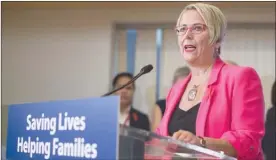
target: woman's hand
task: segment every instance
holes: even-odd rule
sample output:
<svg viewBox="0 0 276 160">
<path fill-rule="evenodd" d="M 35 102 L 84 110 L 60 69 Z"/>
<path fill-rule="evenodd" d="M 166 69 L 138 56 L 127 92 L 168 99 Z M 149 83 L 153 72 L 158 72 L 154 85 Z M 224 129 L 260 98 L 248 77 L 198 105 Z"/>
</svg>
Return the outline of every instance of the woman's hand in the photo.
<svg viewBox="0 0 276 160">
<path fill-rule="evenodd" d="M 176 132 L 175 132 L 172 137 L 173 138 L 177 140 L 178 140 L 188 143 L 196 145 L 200 145 L 200 139 L 192 133 L 184 130 L 180 130 Z"/>
</svg>

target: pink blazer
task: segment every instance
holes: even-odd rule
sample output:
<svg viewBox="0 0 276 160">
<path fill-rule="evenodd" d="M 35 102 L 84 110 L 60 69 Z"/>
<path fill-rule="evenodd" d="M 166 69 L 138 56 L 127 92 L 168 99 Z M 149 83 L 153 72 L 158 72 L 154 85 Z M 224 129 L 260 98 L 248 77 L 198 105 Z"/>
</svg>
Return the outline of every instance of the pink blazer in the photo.
<svg viewBox="0 0 276 160">
<path fill-rule="evenodd" d="M 264 135 L 264 101 L 262 87 L 260 79 L 255 70 L 249 67 L 244 67 L 225 64 L 219 57 L 214 64 L 205 94 L 201 102 L 196 122 L 196 135 L 227 140 L 236 150 L 238 160 L 263 160 L 263 153 L 261 147 L 261 141 Z M 173 113 L 176 107 L 177 102 L 179 101 L 192 75 L 189 75 L 186 79 L 174 85 L 170 90 L 167 96 L 166 109 L 163 117 L 156 131 L 157 134 L 164 136 L 168 136 L 168 124 Z"/>
</svg>

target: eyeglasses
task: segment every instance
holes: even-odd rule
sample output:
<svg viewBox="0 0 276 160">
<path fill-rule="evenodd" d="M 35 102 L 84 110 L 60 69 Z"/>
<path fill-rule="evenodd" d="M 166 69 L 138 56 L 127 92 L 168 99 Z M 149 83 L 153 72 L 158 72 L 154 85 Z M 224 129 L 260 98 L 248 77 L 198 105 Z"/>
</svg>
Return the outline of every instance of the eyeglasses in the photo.
<svg viewBox="0 0 276 160">
<path fill-rule="evenodd" d="M 177 35 L 182 35 L 186 34 L 188 30 L 192 31 L 190 32 L 194 34 L 199 34 L 203 32 L 207 27 L 205 24 L 195 24 L 189 27 L 187 25 L 179 26 L 175 28 Z"/>
</svg>

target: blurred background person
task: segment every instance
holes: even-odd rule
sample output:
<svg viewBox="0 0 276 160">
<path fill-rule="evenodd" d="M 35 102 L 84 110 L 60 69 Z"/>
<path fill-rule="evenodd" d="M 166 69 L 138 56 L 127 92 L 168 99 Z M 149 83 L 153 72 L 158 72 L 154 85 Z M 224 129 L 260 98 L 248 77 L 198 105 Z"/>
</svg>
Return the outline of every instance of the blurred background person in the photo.
<svg viewBox="0 0 276 160">
<path fill-rule="evenodd" d="M 186 62 L 191 70 L 191 74 L 184 80 L 172 86 L 166 99 L 166 109 L 163 117 L 156 131 L 156 133 L 162 136 L 170 136 L 175 139 L 188 143 L 198 145 L 212 150 L 225 152 L 223 153 L 241 160 L 263 160 L 263 155 L 261 141 L 264 135 L 264 97 L 260 78 L 255 70 L 250 67 L 235 66 L 227 64 L 220 58 L 220 47 L 225 35 L 227 26 L 227 22 L 225 17 L 221 10 L 216 6 L 203 3 L 194 3 L 186 6 L 178 18 L 175 30 L 177 35 L 180 52 Z"/>
<path fill-rule="evenodd" d="M 239 65 L 235 62 L 231 60 L 225 60 L 224 62 L 227 64 L 236 65 L 236 66 Z"/>
<path fill-rule="evenodd" d="M 133 102 L 133 98 L 135 90 L 135 83 L 133 83 L 114 93 L 115 95 L 119 95 L 120 97 L 120 113 L 119 122 L 120 124 L 129 126 L 149 131 L 150 129 L 150 123 L 148 117 L 148 116 L 133 108 L 132 104 Z M 133 77 L 134 76 L 130 73 L 126 72 L 123 72 L 118 74 L 113 78 L 112 85 L 113 89 L 118 88 L 124 85 L 130 81 Z"/>
<path fill-rule="evenodd" d="M 151 126 L 153 132 L 156 129 L 160 122 L 164 114 L 166 106 L 166 99 L 161 99 L 159 100 L 158 100 L 153 108 L 152 115 L 152 121 Z M 185 78 L 190 74 L 190 70 L 189 67 L 185 66 L 184 66 L 176 69 L 174 73 L 173 78 L 172 84 L 174 84 L 180 81 Z"/>
<path fill-rule="evenodd" d="M 275 120 L 275 115 L 276 97 L 276 79 L 272 87 L 271 94 L 272 107 L 268 110 L 266 118 L 265 129 L 265 133 L 262 144 L 264 153 L 266 158 L 266 160 L 275 160 L 275 151 L 276 153 L 275 144 L 276 129 Z"/>
</svg>

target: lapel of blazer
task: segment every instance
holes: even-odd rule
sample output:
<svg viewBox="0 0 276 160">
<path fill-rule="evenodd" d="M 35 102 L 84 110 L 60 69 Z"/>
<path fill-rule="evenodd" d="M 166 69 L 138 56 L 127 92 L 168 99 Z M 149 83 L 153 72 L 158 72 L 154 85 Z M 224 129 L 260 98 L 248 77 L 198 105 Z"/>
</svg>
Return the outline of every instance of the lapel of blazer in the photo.
<svg viewBox="0 0 276 160">
<path fill-rule="evenodd" d="M 212 97 L 214 91 L 215 85 L 215 83 L 218 79 L 219 74 L 222 68 L 225 64 L 220 58 L 217 58 L 211 71 L 211 73 L 210 77 L 208 81 L 207 89 L 206 90 L 199 109 L 196 122 L 196 134 L 199 136 L 204 136 L 205 133 L 206 121 L 209 111 L 210 108 L 212 104 L 212 101 L 214 97 Z"/>
<path fill-rule="evenodd" d="M 164 125 L 165 126 L 164 131 L 165 131 L 165 135 L 168 135 L 168 124 L 175 109 L 177 104 L 181 98 L 184 90 L 185 90 L 186 87 L 191 78 L 191 74 L 189 74 L 183 81 L 175 85 L 172 90 L 169 97 L 169 101 L 167 102 L 166 102 L 168 106 L 167 105 L 168 110 L 164 116 L 166 116 L 167 117 Z"/>
<path fill-rule="evenodd" d="M 134 114 L 134 111 L 132 107 L 132 105 L 129 112 L 129 125 L 132 126 L 133 126 L 135 122 L 134 121 L 132 115 L 133 112 Z"/>
</svg>

